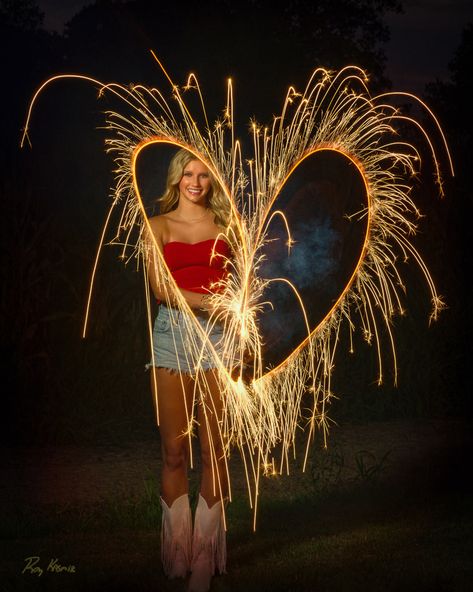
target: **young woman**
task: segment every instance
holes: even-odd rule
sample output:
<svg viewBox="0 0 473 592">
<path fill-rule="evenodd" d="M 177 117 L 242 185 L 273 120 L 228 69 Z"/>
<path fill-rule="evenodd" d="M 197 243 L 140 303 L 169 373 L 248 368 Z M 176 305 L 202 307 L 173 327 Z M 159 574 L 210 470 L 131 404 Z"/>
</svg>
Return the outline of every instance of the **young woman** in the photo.
<svg viewBox="0 0 473 592">
<path fill-rule="evenodd" d="M 166 190 L 160 201 L 160 215 L 150 218 L 149 223 L 153 238 L 148 270 L 151 288 L 160 305 L 153 332 L 153 347 L 154 351 L 151 384 L 158 402 L 162 448 L 161 499 L 163 513 L 161 540 L 163 567 L 167 577 L 184 577 L 191 570 L 189 589 L 195 592 L 209 589 L 212 576 L 217 568 L 220 573 L 225 572 L 226 546 L 223 522 L 223 504 L 227 495 L 228 485 L 219 425 L 222 413 L 222 401 L 215 361 L 211 356 L 203 356 L 200 367 L 205 379 L 197 379 L 186 349 L 186 313 L 175 308 L 175 297 L 164 294 L 157 275 L 156 249 L 160 250 L 182 296 L 193 311 L 196 320 L 206 329 L 209 317 L 209 293 L 211 286 L 225 275 L 225 263 L 232 254 L 223 233 L 228 223 L 230 208 L 228 200 L 204 163 L 182 148 L 173 157 L 169 167 Z M 195 517 L 193 534 L 188 492 L 189 431 L 194 412 L 197 420 L 202 469 L 200 491 Z M 210 340 L 217 350 L 223 331 L 217 326 L 210 334 Z"/>
</svg>

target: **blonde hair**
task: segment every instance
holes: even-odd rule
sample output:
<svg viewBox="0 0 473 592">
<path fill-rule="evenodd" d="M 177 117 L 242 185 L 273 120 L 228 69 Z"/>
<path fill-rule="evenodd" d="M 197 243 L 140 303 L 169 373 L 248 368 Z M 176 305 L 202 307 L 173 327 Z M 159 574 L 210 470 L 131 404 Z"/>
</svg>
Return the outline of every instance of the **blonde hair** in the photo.
<svg viewBox="0 0 473 592">
<path fill-rule="evenodd" d="M 176 152 L 170 162 L 167 175 L 166 188 L 164 194 L 157 200 L 160 205 L 160 213 L 164 214 L 173 210 L 177 207 L 179 200 L 179 184 L 182 178 L 185 168 L 191 161 L 196 160 L 202 161 L 192 153 L 183 148 Z M 226 227 L 229 225 L 231 216 L 231 207 L 228 198 L 210 170 L 209 171 L 211 186 L 211 190 L 208 196 L 207 205 L 215 215 L 215 221 L 218 226 Z"/>
</svg>

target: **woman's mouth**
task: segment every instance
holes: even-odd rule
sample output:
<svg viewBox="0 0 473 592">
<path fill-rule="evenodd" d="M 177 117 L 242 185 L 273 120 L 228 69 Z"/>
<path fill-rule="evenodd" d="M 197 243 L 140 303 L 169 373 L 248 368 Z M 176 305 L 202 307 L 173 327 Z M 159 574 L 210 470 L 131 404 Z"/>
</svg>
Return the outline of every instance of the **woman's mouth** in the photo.
<svg viewBox="0 0 473 592">
<path fill-rule="evenodd" d="M 187 191 L 192 195 L 196 195 L 194 196 L 200 195 L 202 191 L 201 189 L 193 188 L 188 188 Z"/>
</svg>

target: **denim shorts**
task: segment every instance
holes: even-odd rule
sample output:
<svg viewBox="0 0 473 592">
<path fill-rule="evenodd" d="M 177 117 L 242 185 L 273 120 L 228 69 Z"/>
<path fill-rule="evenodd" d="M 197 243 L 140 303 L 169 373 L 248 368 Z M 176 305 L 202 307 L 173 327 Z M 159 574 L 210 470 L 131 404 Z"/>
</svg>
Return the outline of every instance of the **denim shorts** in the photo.
<svg viewBox="0 0 473 592">
<path fill-rule="evenodd" d="M 186 321 L 187 313 L 174 309 L 170 309 L 161 304 L 155 320 L 152 337 L 154 358 L 145 368 L 156 367 L 165 368 L 184 373 L 195 374 L 196 370 L 191 349 L 198 353 L 200 370 L 207 370 L 218 367 L 218 363 L 209 347 L 204 347 L 202 342 L 191 347 L 189 343 L 189 335 L 185 325 L 192 322 L 191 318 Z M 209 318 L 205 313 L 199 314 L 199 311 L 195 311 L 195 317 L 203 329 L 208 334 L 209 339 L 217 354 L 221 353 L 223 338 L 223 327 L 215 324 L 209 334 L 208 329 Z"/>
</svg>

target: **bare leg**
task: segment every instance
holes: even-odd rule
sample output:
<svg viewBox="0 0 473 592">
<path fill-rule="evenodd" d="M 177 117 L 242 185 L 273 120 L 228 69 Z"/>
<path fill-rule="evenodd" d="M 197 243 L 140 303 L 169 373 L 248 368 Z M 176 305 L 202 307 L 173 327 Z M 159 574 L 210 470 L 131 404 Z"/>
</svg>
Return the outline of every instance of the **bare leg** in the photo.
<svg viewBox="0 0 473 592">
<path fill-rule="evenodd" d="M 198 408 L 197 415 L 199 426 L 199 437 L 202 463 L 201 494 L 210 508 L 217 502 L 228 496 L 228 477 L 224 454 L 224 447 L 223 436 L 220 431 L 223 407 L 222 395 L 215 371 L 206 371 L 207 382 L 205 389 L 204 402 Z"/>
<path fill-rule="evenodd" d="M 215 372 L 209 370 L 206 374 L 206 384 L 198 385 L 204 389 L 197 413 L 199 425 L 199 435 L 202 463 L 201 491 L 195 515 L 192 545 L 191 577 L 189 583 L 189 592 L 204 592 L 209 591 L 212 577 L 217 570 L 221 573 L 225 573 L 227 555 L 223 511 L 223 500 L 228 494 L 228 479 L 225 461 L 223 456 L 224 446 L 223 437 L 220 431 L 223 407 L 220 385 Z"/>
<path fill-rule="evenodd" d="M 175 373 L 163 368 L 154 368 L 158 393 L 161 444 L 162 450 L 161 496 L 169 506 L 180 496 L 188 492 L 188 480 L 187 476 L 189 449 L 189 443 L 187 433 L 192 414 L 192 379 L 186 375 Z M 152 390 L 154 390 L 154 379 L 151 375 Z"/>
</svg>

